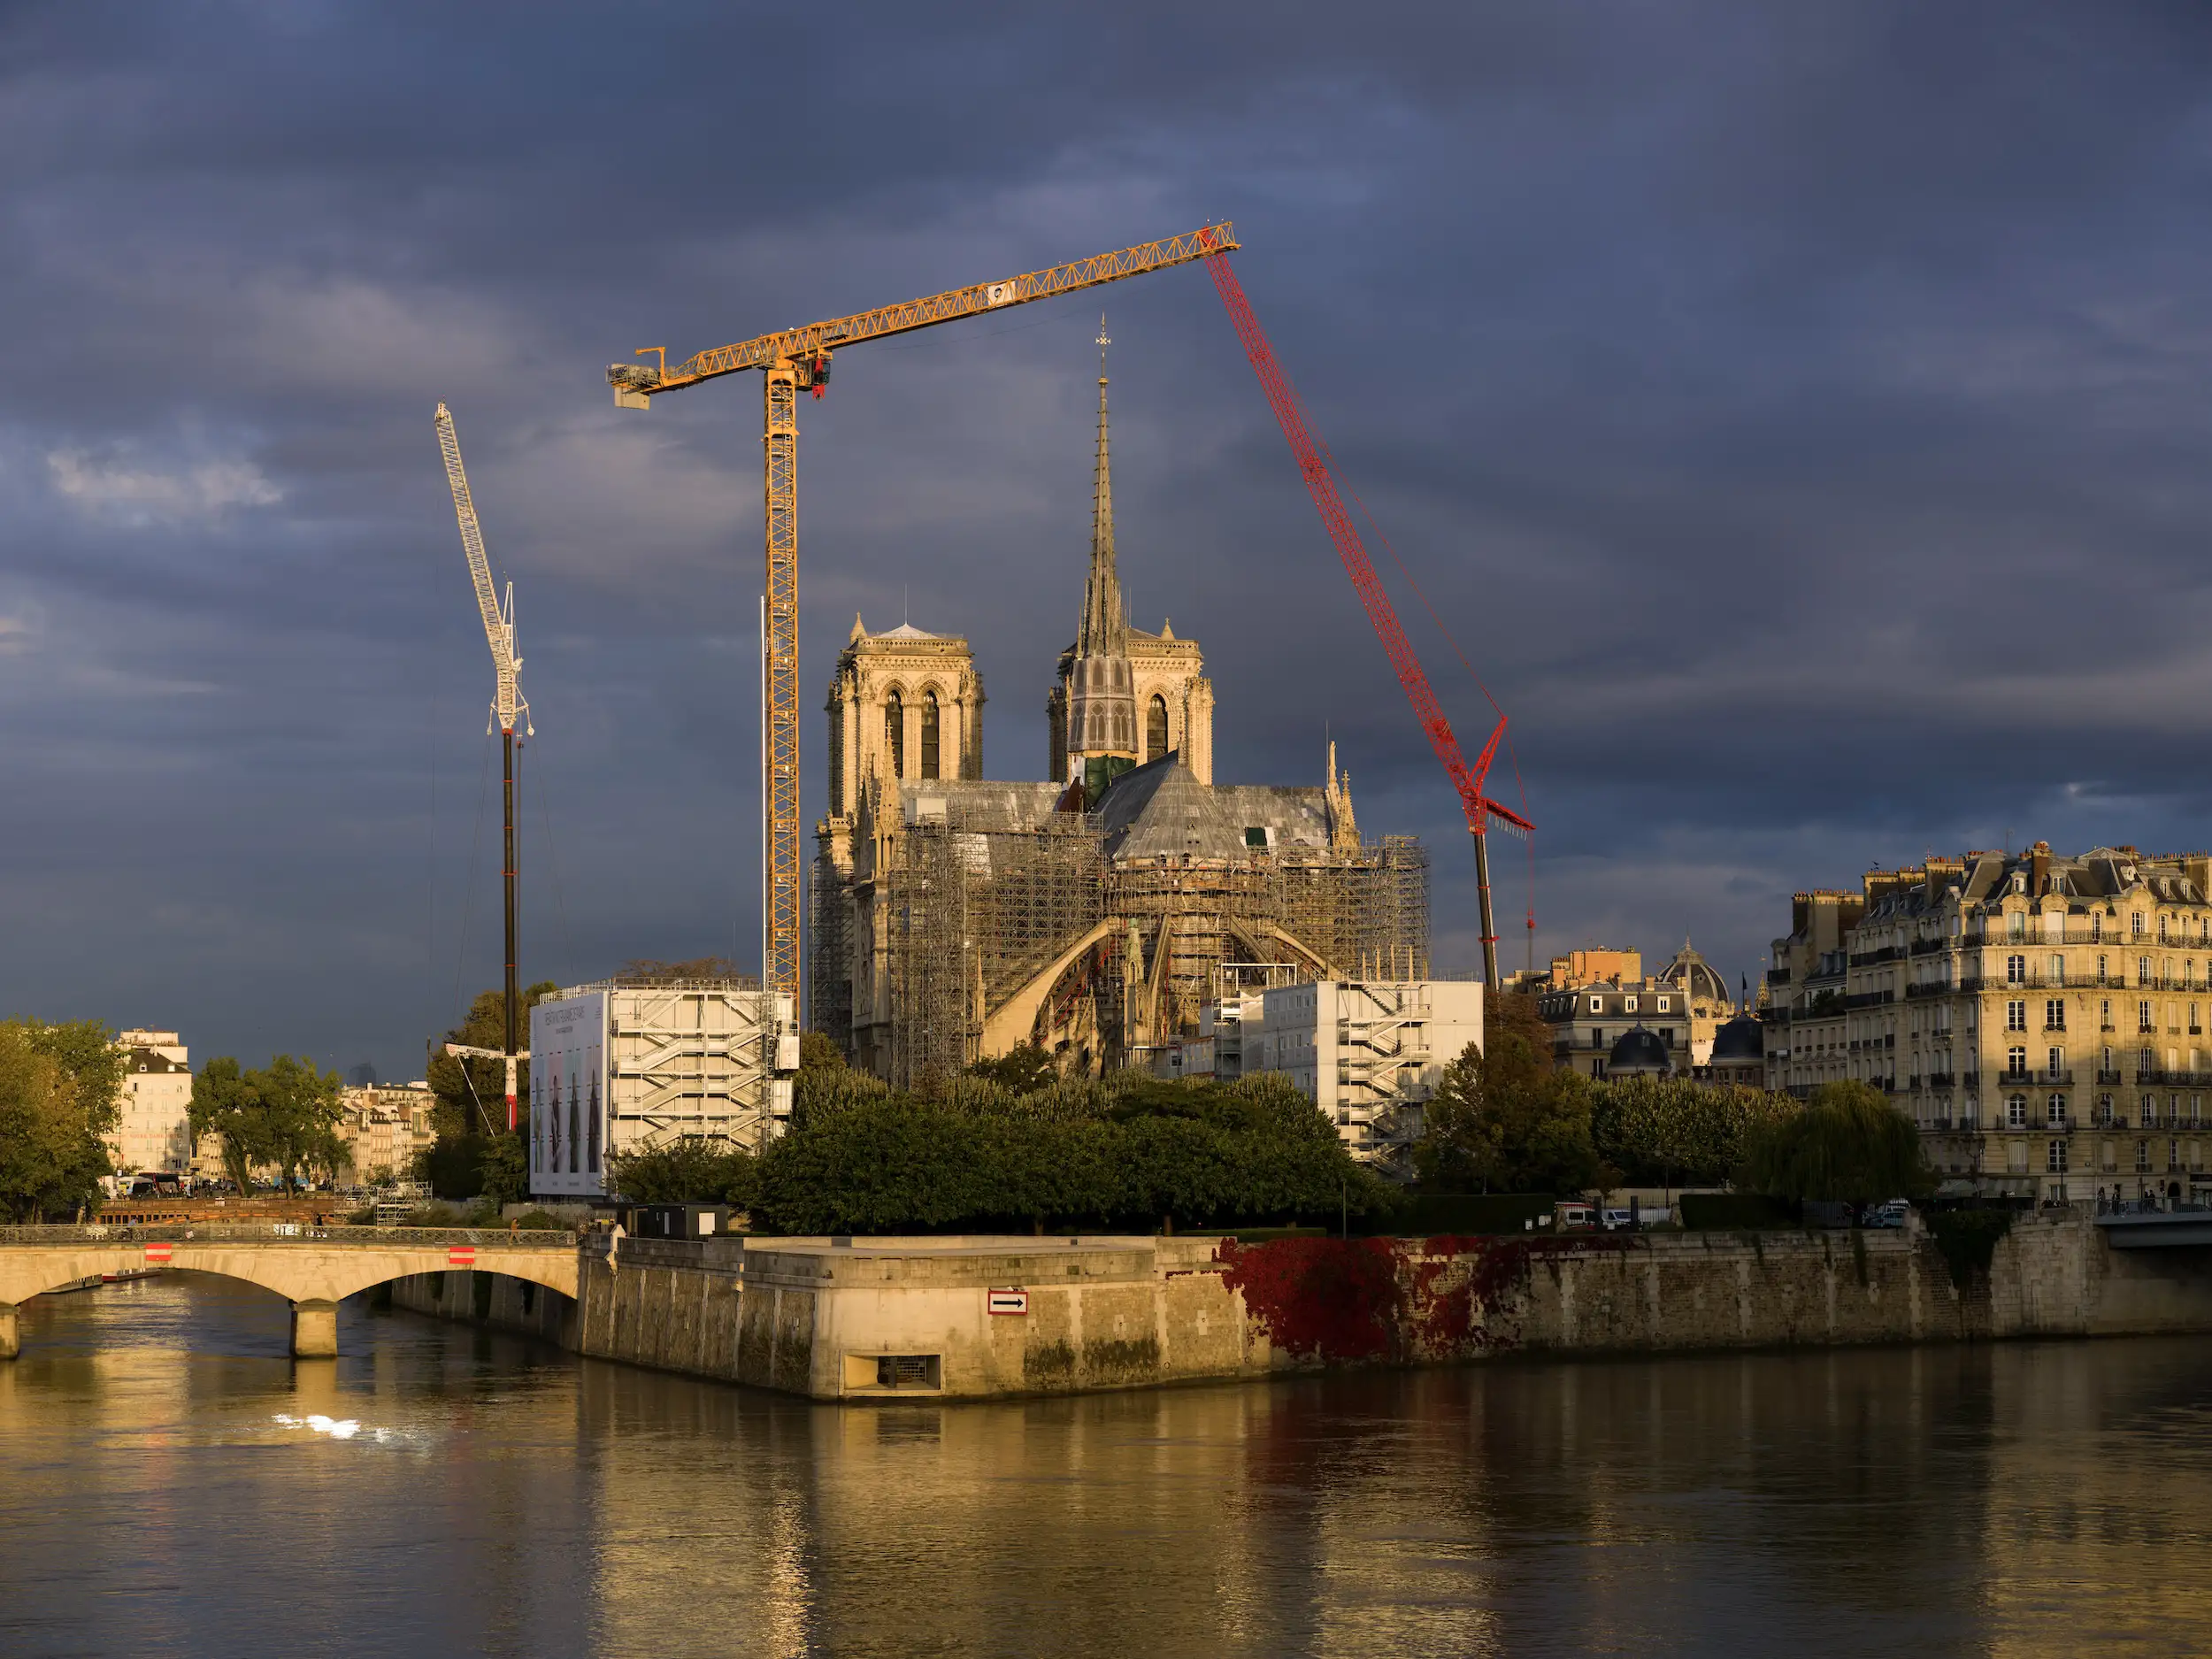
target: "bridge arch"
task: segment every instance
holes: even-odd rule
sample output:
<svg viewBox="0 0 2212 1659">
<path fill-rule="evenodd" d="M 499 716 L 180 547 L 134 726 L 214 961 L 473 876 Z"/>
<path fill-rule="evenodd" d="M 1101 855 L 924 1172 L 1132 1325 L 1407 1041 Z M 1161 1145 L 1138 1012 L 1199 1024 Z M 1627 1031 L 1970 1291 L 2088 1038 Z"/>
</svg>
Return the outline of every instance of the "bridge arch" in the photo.
<svg viewBox="0 0 2212 1659">
<path fill-rule="evenodd" d="M 13 1357 L 17 1306 L 33 1296 L 73 1286 L 88 1278 L 157 1265 L 209 1273 L 257 1286 L 288 1300 L 294 1310 L 294 1352 L 302 1356 L 335 1354 L 335 1305 L 351 1294 L 418 1275 L 461 1271 L 498 1274 L 526 1280 L 575 1299 L 579 1283 L 576 1245 L 564 1234 L 544 1244 L 501 1235 L 482 1244 L 375 1240 L 357 1242 L 312 1238 L 251 1240 L 174 1238 L 165 1240 L 82 1238 L 52 1242 L 0 1243 L 0 1358 Z"/>
</svg>

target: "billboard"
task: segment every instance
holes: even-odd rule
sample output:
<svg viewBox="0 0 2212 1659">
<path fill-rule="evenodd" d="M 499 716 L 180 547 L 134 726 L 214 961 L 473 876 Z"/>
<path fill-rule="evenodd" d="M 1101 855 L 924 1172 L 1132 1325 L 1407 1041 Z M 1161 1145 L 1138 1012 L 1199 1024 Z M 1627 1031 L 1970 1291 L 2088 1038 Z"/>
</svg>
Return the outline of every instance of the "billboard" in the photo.
<svg viewBox="0 0 2212 1659">
<path fill-rule="evenodd" d="M 563 1197 L 597 1197 L 604 1193 L 604 1162 L 609 1147 L 607 1064 L 609 1021 L 608 992 L 594 989 L 538 1003 L 531 1011 L 530 1189 L 533 1194 Z"/>
</svg>

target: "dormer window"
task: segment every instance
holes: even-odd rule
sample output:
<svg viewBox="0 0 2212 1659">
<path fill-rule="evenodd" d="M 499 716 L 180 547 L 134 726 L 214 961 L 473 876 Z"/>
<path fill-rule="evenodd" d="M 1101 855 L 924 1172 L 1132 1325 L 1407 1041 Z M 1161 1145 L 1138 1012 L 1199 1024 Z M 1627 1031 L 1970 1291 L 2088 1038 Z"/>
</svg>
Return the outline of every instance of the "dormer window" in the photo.
<svg viewBox="0 0 2212 1659">
<path fill-rule="evenodd" d="M 1632 995 L 1625 997 L 1624 1002 L 1624 1011 L 1634 1014 L 1638 1010 L 1638 998 Z"/>
<path fill-rule="evenodd" d="M 1666 1013 L 1670 1011 L 1671 1002 L 1669 997 L 1663 995 L 1656 998 L 1656 1012 Z"/>
<path fill-rule="evenodd" d="M 1594 1014 L 1602 1012 L 1603 1005 L 1602 996 L 1594 995 L 1589 998 L 1589 1011 Z"/>
</svg>

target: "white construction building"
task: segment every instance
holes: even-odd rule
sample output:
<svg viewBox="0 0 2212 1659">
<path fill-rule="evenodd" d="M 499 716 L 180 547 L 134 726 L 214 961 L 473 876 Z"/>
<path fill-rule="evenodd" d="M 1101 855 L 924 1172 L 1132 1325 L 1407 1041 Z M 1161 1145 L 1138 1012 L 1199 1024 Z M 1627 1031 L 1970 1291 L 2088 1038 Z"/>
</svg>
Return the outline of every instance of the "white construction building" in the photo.
<svg viewBox="0 0 2212 1659">
<path fill-rule="evenodd" d="M 1423 979 L 1395 981 L 1316 981 L 1271 987 L 1245 995 L 1234 1010 L 1216 1010 L 1211 1035 L 1219 1064 L 1225 1036 L 1239 1048 L 1238 1074 L 1273 1071 L 1285 1075 L 1327 1116 L 1353 1153 L 1364 1159 L 1383 1161 L 1422 1133 L 1425 1104 L 1433 1096 L 1445 1066 L 1482 1039 L 1483 985 L 1478 981 Z"/>
<path fill-rule="evenodd" d="M 754 1150 L 787 1126 L 800 1041 L 792 997 L 770 995 L 736 980 L 710 979 L 653 984 L 598 983 L 566 988 L 532 1009 L 530 1029 L 530 1186 L 533 1195 L 569 1199 L 606 1197 L 608 1158 L 693 1138 L 712 1139 Z"/>
<path fill-rule="evenodd" d="M 175 1172 L 188 1170 L 193 1158 L 188 1118 L 192 1086 L 188 1049 L 177 1032 L 129 1028 L 118 1033 L 114 1046 L 124 1052 L 125 1067 L 117 1125 L 104 1139 L 119 1179 L 142 1172 Z"/>
</svg>

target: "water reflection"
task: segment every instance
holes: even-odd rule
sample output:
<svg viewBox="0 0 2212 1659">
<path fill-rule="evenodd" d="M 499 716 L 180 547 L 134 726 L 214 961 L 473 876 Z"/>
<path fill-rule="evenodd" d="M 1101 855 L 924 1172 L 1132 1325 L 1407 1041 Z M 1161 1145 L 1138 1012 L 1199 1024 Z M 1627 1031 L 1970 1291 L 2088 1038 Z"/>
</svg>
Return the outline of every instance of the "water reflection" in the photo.
<svg viewBox="0 0 2212 1659">
<path fill-rule="evenodd" d="M 1871 1642 L 1922 1654 L 2170 1653 L 2198 1647 L 2194 1593 L 2212 1466 L 2212 1342 L 2119 1342 L 1491 1368 L 993 1406 L 839 1409 L 572 1358 L 528 1341 L 346 1305 L 338 1361 L 290 1362 L 283 1303 L 246 1287 L 180 1275 L 27 1310 L 24 1358 L 0 1372 L 0 1649 L 12 1653 L 223 1653 L 1331 1655 L 1861 1652 Z"/>
</svg>

